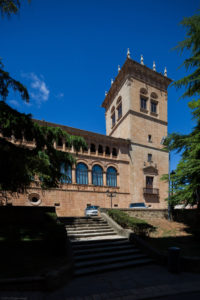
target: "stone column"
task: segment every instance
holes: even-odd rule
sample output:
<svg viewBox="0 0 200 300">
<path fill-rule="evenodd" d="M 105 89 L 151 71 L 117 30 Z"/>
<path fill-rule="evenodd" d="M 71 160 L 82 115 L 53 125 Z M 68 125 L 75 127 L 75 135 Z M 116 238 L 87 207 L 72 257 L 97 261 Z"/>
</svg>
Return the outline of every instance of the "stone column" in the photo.
<svg viewBox="0 0 200 300">
<path fill-rule="evenodd" d="M 72 183 L 75 184 L 76 182 L 76 170 L 74 165 L 72 168 Z"/>
<path fill-rule="evenodd" d="M 90 170 L 88 170 L 88 185 L 92 185 L 92 171 Z"/>
<path fill-rule="evenodd" d="M 63 149 L 61 150 L 66 151 L 66 147 L 65 140 L 63 140 Z"/>
<path fill-rule="evenodd" d="M 103 172 L 103 186 L 106 186 L 107 185 L 106 180 L 106 172 Z"/>
</svg>

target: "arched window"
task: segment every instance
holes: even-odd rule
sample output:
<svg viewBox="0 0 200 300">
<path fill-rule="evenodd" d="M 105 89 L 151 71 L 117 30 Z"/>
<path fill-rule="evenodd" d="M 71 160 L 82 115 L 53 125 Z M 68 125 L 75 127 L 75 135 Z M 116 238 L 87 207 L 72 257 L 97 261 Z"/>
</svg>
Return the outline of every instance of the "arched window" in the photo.
<svg viewBox="0 0 200 300">
<path fill-rule="evenodd" d="M 120 96 L 117 101 L 117 107 L 118 117 L 118 121 L 122 116 L 122 97 Z"/>
<path fill-rule="evenodd" d="M 78 163 L 76 169 L 76 180 L 77 184 L 86 184 L 84 185 L 88 184 L 88 168 L 86 164 L 82 163 Z"/>
<path fill-rule="evenodd" d="M 70 143 L 66 141 L 65 143 L 65 147 L 69 150 L 71 150 L 72 146 L 71 143 Z"/>
<path fill-rule="evenodd" d="M 113 148 L 112 151 L 112 155 L 116 157 L 117 156 L 117 152 L 116 148 Z"/>
<path fill-rule="evenodd" d="M 107 145 L 106 148 L 105 154 L 107 155 L 110 155 L 110 149 Z"/>
<path fill-rule="evenodd" d="M 103 149 L 102 145 L 99 145 L 98 148 L 98 154 L 103 154 Z"/>
<path fill-rule="evenodd" d="M 60 181 L 63 183 L 72 183 L 72 170 L 71 165 L 68 165 L 66 169 L 66 167 L 64 163 L 62 165 L 61 163 L 61 168 L 60 172 L 63 174 Z"/>
<path fill-rule="evenodd" d="M 95 153 L 96 152 L 96 148 L 94 144 L 91 144 L 90 149 L 91 153 Z"/>
<path fill-rule="evenodd" d="M 59 138 L 57 142 L 57 146 L 60 147 L 64 146 L 63 145 L 63 142 L 61 138 Z"/>
<path fill-rule="evenodd" d="M 92 169 L 92 184 L 98 186 L 103 186 L 103 171 L 102 167 L 101 167 L 98 165 L 94 165 Z"/>
<path fill-rule="evenodd" d="M 107 177 L 107 186 L 111 186 L 116 187 L 117 185 L 117 172 L 115 168 L 113 167 L 109 167 L 107 170 L 107 175 L 106 173 Z"/>
</svg>

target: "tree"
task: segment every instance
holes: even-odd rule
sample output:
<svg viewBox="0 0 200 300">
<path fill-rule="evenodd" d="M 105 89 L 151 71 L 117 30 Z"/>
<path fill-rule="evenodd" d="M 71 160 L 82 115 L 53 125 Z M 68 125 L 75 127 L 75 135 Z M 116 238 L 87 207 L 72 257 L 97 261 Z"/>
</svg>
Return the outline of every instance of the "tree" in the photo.
<svg viewBox="0 0 200 300">
<path fill-rule="evenodd" d="M 19 190 L 24 190 L 29 187 L 35 177 L 41 178 L 41 187 L 48 188 L 53 187 L 57 187 L 63 174 L 61 171 L 61 165 L 64 165 L 66 169 L 69 164 L 75 163 L 75 159 L 70 153 L 59 151 L 54 148 L 54 142 L 60 139 L 64 139 L 69 145 L 73 145 L 77 152 L 81 147 L 86 148 L 87 144 L 82 137 L 72 136 L 59 128 L 55 128 L 44 126 L 39 126 L 39 124 L 33 121 L 30 114 L 23 114 L 10 107 L 6 102 L 10 89 L 18 91 L 24 101 L 29 101 L 29 95 L 27 89 L 22 84 L 11 77 L 8 72 L 4 71 L 4 66 L 0 60 L 0 147 L 0 191 L 9 191 L 14 192 Z M 9 16 L 13 13 L 17 13 L 20 6 L 20 1 L 0 0 L 0 9 L 3 15 L 5 14 Z M 24 139 L 27 141 L 34 141 L 34 147 L 29 148 L 23 143 Z"/>
<path fill-rule="evenodd" d="M 175 47 L 182 53 L 185 49 L 190 52 L 190 57 L 184 60 L 183 66 L 191 73 L 173 83 L 176 88 L 184 87 L 185 91 L 181 98 L 190 97 L 194 97 L 188 104 L 192 111 L 193 118 L 196 120 L 196 124 L 191 133 L 186 135 L 174 133 L 170 134 L 166 141 L 166 145 L 169 151 L 174 150 L 181 153 L 181 159 L 174 173 L 171 177 L 173 192 L 170 197 L 170 203 L 174 205 L 178 203 L 193 204 L 198 204 L 198 208 L 200 208 L 200 15 L 195 15 L 188 18 L 184 18 L 181 23 L 186 29 L 186 38 Z"/>
</svg>

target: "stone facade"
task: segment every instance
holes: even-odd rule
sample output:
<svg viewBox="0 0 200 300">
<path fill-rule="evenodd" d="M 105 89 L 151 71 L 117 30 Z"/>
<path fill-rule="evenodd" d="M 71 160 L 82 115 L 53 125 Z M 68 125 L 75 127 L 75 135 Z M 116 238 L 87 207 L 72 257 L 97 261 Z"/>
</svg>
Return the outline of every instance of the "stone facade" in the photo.
<svg viewBox="0 0 200 300">
<path fill-rule="evenodd" d="M 41 190 L 35 181 L 26 194 L 18 194 L 8 199 L 14 205 L 32 205 L 55 206 L 58 216 L 82 216 L 87 205 L 96 205 L 107 208 L 111 207 L 128 208 L 131 202 L 144 202 L 152 208 L 161 209 L 166 207 L 166 202 L 168 187 L 167 183 L 160 181 L 162 174 L 168 173 L 168 153 L 164 151 L 161 142 L 162 138 L 167 135 L 167 88 L 171 80 L 152 70 L 128 58 L 127 59 L 106 96 L 102 105 L 105 109 L 106 123 L 106 135 L 99 134 L 43 121 L 35 121 L 41 124 L 61 128 L 71 134 L 84 137 L 88 145 L 88 151 L 81 151 L 76 154 L 73 148 L 68 149 L 64 141 L 59 145 L 55 145 L 59 150 L 72 152 L 71 153 L 76 156 L 77 163 L 83 163 L 87 166 L 88 178 L 87 184 L 81 184 L 77 183 L 76 171 L 76 166 L 72 166 L 71 178 L 71 182 L 60 184 L 59 188 L 47 190 Z M 94 185 L 92 171 L 95 165 L 101 166 L 102 173 L 102 185 Z M 112 167 L 116 172 L 116 180 L 114 185 L 108 184 L 107 175 L 108 167 Z M 112 200 L 107 195 L 108 190 L 117 194 Z"/>
</svg>

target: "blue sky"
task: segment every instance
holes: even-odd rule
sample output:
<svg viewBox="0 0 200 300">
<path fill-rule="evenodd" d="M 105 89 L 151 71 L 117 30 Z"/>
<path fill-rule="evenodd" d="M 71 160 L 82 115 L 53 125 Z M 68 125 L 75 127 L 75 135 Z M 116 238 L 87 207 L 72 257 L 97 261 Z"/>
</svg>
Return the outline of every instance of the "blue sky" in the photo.
<svg viewBox="0 0 200 300">
<path fill-rule="evenodd" d="M 183 17 L 192 16 L 200 6 L 200 2 L 196 0 L 170 0 L 166 1 L 156 0 L 94 0 L 79 0 L 75 1 L 53 0 L 32 0 L 29 5 L 27 1 L 23 1 L 19 14 L 8 19 L 5 17 L 0 19 L 1 50 L 0 55 L 5 66 L 5 70 L 9 70 L 11 76 L 25 84 L 30 92 L 31 99 L 28 105 L 24 103 L 17 94 L 11 93 L 8 98 L 8 104 L 22 112 L 31 113 L 34 118 L 105 134 L 104 110 L 101 106 L 105 92 L 109 90 L 111 78 L 116 78 L 118 64 L 122 66 L 126 58 L 126 50 L 130 48 L 132 60 L 140 61 L 140 54 L 144 55 L 144 63 L 151 68 L 155 59 L 157 72 L 163 72 L 166 65 L 168 72 L 168 76 L 174 80 L 181 78 L 185 73 L 185 69 L 177 69 L 189 54 L 185 53 L 181 56 L 176 52 L 171 50 L 185 37 L 185 30 L 179 24 Z M 169 132 L 189 133 L 194 125 L 187 104 L 187 100 L 178 100 L 183 91 L 176 91 L 172 86 L 169 90 Z M 174 169 L 180 156 L 172 155 L 171 168 Z"/>
</svg>

